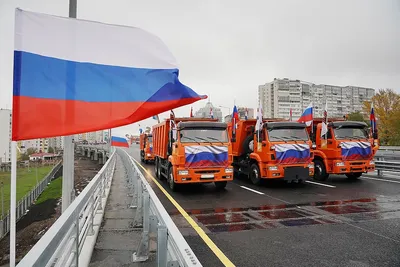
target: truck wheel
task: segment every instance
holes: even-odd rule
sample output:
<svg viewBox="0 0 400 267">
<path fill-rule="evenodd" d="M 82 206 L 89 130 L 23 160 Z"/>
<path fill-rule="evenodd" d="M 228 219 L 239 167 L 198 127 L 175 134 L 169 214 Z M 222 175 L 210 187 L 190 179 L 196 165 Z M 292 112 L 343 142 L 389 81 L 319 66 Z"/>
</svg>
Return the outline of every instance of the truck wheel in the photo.
<svg viewBox="0 0 400 267">
<path fill-rule="evenodd" d="M 176 190 L 177 192 L 177 185 L 174 180 L 173 171 L 173 169 L 171 165 L 168 170 L 168 179 L 167 179 L 170 189 L 175 192 Z"/>
<path fill-rule="evenodd" d="M 349 173 L 351 174 L 346 174 L 347 178 L 351 180 L 355 180 L 362 176 L 362 173 Z"/>
<path fill-rule="evenodd" d="M 330 175 L 326 173 L 326 169 L 323 162 L 320 160 L 315 160 L 314 163 L 314 180 L 323 181 L 327 180 L 329 176 Z"/>
<path fill-rule="evenodd" d="M 261 181 L 260 174 L 260 170 L 258 166 L 258 164 L 253 164 L 252 166 L 251 164 L 251 169 L 249 175 L 249 177 L 254 185 L 260 185 Z"/>
<path fill-rule="evenodd" d="M 144 157 L 142 151 L 140 153 L 140 158 L 141 162 L 144 162 Z"/>
<path fill-rule="evenodd" d="M 227 183 L 227 181 L 222 181 L 224 182 L 215 182 L 215 187 L 216 185 L 217 190 L 222 190 L 226 187 Z"/>
<path fill-rule="evenodd" d="M 160 178 L 159 172 L 158 169 L 158 163 L 159 165 L 158 160 L 158 158 L 155 158 L 154 166 L 154 170 L 156 178 Z"/>
</svg>

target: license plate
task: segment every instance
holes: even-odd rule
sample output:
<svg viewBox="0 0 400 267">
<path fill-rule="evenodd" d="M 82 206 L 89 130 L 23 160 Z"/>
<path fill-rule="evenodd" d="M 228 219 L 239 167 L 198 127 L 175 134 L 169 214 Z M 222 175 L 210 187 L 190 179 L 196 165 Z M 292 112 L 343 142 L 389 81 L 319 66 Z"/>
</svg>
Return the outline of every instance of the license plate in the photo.
<svg viewBox="0 0 400 267">
<path fill-rule="evenodd" d="M 201 178 L 214 178 L 214 175 L 212 174 L 203 174 L 202 173 Z"/>
</svg>

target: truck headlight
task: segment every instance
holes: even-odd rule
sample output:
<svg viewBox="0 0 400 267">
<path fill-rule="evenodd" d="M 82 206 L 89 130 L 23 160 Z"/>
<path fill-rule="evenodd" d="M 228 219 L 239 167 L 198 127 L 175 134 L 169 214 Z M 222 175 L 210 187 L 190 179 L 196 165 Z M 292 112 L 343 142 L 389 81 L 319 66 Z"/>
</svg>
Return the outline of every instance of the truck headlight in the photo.
<svg viewBox="0 0 400 267">
<path fill-rule="evenodd" d="M 370 163 L 370 165 L 375 165 L 375 164 L 374 160 L 371 160 Z"/>
<path fill-rule="evenodd" d="M 336 166 L 345 166 L 344 162 L 336 162 Z"/>
<path fill-rule="evenodd" d="M 308 168 L 314 168 L 314 163 L 309 163 L 308 166 Z"/>
<path fill-rule="evenodd" d="M 152 154 L 148 153 L 147 156 L 150 157 L 151 155 Z"/>
<path fill-rule="evenodd" d="M 225 173 L 233 173 L 233 168 L 226 168 L 225 171 Z"/>
<path fill-rule="evenodd" d="M 271 171 L 277 171 L 278 169 L 278 167 L 276 166 L 270 166 L 268 169 Z"/>
<path fill-rule="evenodd" d="M 178 173 L 178 175 L 188 175 L 189 174 L 188 170 L 179 170 Z"/>
</svg>

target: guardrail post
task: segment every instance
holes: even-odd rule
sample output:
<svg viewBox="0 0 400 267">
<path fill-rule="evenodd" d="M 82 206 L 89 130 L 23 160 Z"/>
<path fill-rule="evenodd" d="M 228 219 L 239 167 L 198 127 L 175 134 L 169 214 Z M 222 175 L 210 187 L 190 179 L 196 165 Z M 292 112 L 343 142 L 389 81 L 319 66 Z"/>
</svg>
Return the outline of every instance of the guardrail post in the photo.
<svg viewBox="0 0 400 267">
<path fill-rule="evenodd" d="M 135 192 L 133 197 L 132 200 L 131 207 L 136 207 L 136 212 L 134 221 L 134 225 L 140 225 L 143 219 L 142 218 L 143 209 L 142 208 L 142 194 L 143 188 L 140 179 L 137 179 L 136 182 Z"/>
<path fill-rule="evenodd" d="M 149 240 L 150 222 L 150 197 L 149 192 L 145 189 L 143 193 L 143 230 L 141 239 L 137 249 L 135 253 L 133 253 L 132 257 L 132 261 L 135 262 L 140 262 L 145 261 L 148 259 L 149 255 L 149 246 L 150 238 Z"/>
<path fill-rule="evenodd" d="M 383 176 L 383 170 L 382 169 L 378 169 L 377 172 L 378 172 L 378 176 L 381 177 Z M 378 161 L 383 161 L 383 158 L 379 157 L 378 156 Z"/>
<path fill-rule="evenodd" d="M 139 178 L 137 177 L 138 175 L 136 171 L 135 166 L 131 166 L 133 167 L 132 176 L 131 174 L 132 184 L 132 188 L 133 192 L 132 197 L 132 201 L 130 207 L 131 208 L 138 208 L 139 211 L 139 209 L 138 204 L 140 200 L 139 199 L 139 192 L 141 188 L 141 182 Z M 134 185 L 135 180 L 136 182 L 136 186 Z"/>
<path fill-rule="evenodd" d="M 88 232 L 88 236 L 92 236 L 94 233 L 94 226 L 93 228 L 94 223 L 94 219 L 96 212 L 95 208 L 94 210 L 95 204 L 95 198 L 93 193 L 91 196 L 91 215 L 89 228 Z M 99 200 L 101 206 L 101 204 L 102 200 L 99 196 Z"/>
<path fill-rule="evenodd" d="M 1 221 L 0 219 L 0 239 L 3 237 L 4 233 L 4 219 L 3 217 Z"/>
<path fill-rule="evenodd" d="M 167 227 L 163 225 L 159 224 L 157 228 L 157 266 L 162 267 L 167 267 L 167 262 L 168 264 L 167 257 L 167 237 L 168 239 L 167 232 Z"/>
</svg>

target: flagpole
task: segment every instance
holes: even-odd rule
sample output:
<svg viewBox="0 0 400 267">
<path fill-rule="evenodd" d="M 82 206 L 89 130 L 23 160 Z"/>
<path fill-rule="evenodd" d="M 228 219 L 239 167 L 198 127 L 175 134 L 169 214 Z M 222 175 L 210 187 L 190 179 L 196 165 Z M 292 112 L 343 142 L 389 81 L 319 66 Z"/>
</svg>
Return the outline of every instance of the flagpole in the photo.
<svg viewBox="0 0 400 267">
<path fill-rule="evenodd" d="M 15 267 L 16 255 L 16 183 L 17 175 L 16 177 L 17 167 L 16 169 L 17 160 L 16 141 L 12 141 L 11 144 L 11 172 L 10 199 L 10 267 Z"/>
<path fill-rule="evenodd" d="M 62 191 L 62 212 L 64 212 L 73 201 L 74 177 L 74 152 L 73 135 L 69 136 L 65 136 L 64 139 L 63 167 Z M 77 12 L 77 0 L 69 0 L 69 18 L 76 18 Z"/>
</svg>

